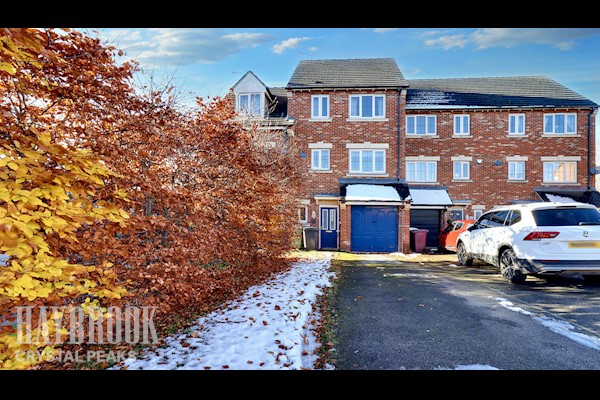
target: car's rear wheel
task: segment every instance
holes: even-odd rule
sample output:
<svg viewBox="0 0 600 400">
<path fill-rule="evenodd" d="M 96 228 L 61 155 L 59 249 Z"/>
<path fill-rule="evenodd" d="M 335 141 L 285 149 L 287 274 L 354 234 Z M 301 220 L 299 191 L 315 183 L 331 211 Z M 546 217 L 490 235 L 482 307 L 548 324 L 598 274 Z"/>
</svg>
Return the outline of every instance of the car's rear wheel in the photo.
<svg viewBox="0 0 600 400">
<path fill-rule="evenodd" d="M 516 256 L 513 250 L 509 248 L 503 251 L 500 257 L 500 271 L 502 276 L 509 282 L 515 284 L 522 284 L 526 279 L 526 274 L 523 274 L 519 267 L 517 265 Z"/>
<path fill-rule="evenodd" d="M 582 275 L 585 280 L 591 283 L 600 283 L 600 275 L 595 275 L 591 274 L 593 275 Z"/>
<path fill-rule="evenodd" d="M 464 243 L 460 242 L 457 246 L 456 255 L 457 253 L 457 263 L 462 266 L 471 266 L 473 262 L 473 258 L 468 257 Z"/>
</svg>

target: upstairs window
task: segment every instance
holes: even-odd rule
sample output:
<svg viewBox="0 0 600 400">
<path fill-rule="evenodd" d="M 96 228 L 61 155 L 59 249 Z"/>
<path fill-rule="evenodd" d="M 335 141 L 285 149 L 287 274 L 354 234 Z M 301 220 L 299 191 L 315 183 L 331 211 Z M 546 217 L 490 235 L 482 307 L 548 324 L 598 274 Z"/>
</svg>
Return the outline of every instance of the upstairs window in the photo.
<svg viewBox="0 0 600 400">
<path fill-rule="evenodd" d="M 329 95 L 313 95 L 312 98 L 311 114 L 311 118 L 316 119 L 325 119 L 330 117 L 329 106 Z"/>
<path fill-rule="evenodd" d="M 350 150 L 350 162 L 349 171 L 352 173 L 377 174 L 381 174 L 385 173 L 385 150 Z"/>
<path fill-rule="evenodd" d="M 525 180 L 525 161 L 509 161 L 508 164 L 508 179 L 511 180 Z"/>
<path fill-rule="evenodd" d="M 556 162 L 543 162 L 543 181 L 547 183 L 575 183 L 577 179 L 577 161 L 558 161 Z"/>
<path fill-rule="evenodd" d="M 251 93 L 249 94 L 241 94 L 237 97 L 239 102 L 238 111 L 241 113 L 245 113 L 251 115 L 259 115 L 261 108 L 261 93 Z"/>
<path fill-rule="evenodd" d="M 552 114 L 544 114 L 544 134 L 577 134 L 576 121 L 576 114 L 574 113 L 567 114 L 561 113 L 556 113 Z"/>
<path fill-rule="evenodd" d="M 385 99 L 384 95 L 351 95 L 349 98 L 349 114 L 350 118 L 368 119 L 379 118 L 385 118 Z"/>
<path fill-rule="evenodd" d="M 437 181 L 437 161 L 410 161 L 406 163 L 406 181 L 427 182 L 433 182 Z"/>
<path fill-rule="evenodd" d="M 454 161 L 453 164 L 453 179 L 458 180 L 466 180 L 470 179 L 470 162 L 468 161 Z"/>
<path fill-rule="evenodd" d="M 511 135 L 525 135 L 525 114 L 509 114 L 509 129 L 508 133 Z"/>
<path fill-rule="evenodd" d="M 468 115 L 455 115 L 454 118 L 454 135 L 470 135 L 470 116 Z"/>
<path fill-rule="evenodd" d="M 330 170 L 330 149 L 313 149 L 311 156 L 311 170 Z"/>
<path fill-rule="evenodd" d="M 436 116 L 422 115 L 410 115 L 406 117 L 406 131 L 407 135 L 436 135 Z"/>
</svg>

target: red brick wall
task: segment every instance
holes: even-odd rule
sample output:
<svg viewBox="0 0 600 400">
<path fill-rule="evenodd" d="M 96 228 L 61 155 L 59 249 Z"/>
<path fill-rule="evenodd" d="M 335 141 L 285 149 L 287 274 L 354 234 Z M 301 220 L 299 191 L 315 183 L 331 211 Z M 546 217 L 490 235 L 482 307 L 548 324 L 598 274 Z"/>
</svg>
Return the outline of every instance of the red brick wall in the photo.
<svg viewBox="0 0 600 400">
<path fill-rule="evenodd" d="M 390 147 L 386 151 L 386 174 L 392 178 L 397 177 L 397 119 L 398 91 L 320 91 L 316 92 L 293 92 L 288 100 L 288 115 L 297 119 L 294 128 L 294 142 L 307 156 L 299 159 L 301 166 L 306 173 L 306 198 L 315 193 L 339 193 L 339 186 L 338 179 L 347 176 L 349 168 L 349 151 L 345 145 L 349 143 L 389 143 Z M 349 94 L 370 94 L 377 94 L 386 93 L 386 122 L 369 121 L 351 122 L 347 121 L 349 113 Z M 318 142 L 332 143 L 333 147 L 330 151 L 330 163 L 333 173 L 319 173 L 310 170 L 311 154 L 308 144 Z M 328 94 L 330 98 L 330 110 L 331 122 L 310 122 L 311 112 L 311 94 Z"/>
<path fill-rule="evenodd" d="M 453 113 L 446 111 L 433 112 L 437 117 L 437 133 L 440 138 L 415 138 L 406 136 L 405 117 L 402 121 L 402 142 L 405 149 L 403 156 L 441 156 L 438 165 L 438 181 L 440 185 L 447 186 L 450 196 L 454 199 L 467 199 L 478 205 L 485 205 L 486 209 L 499 204 L 505 204 L 511 200 L 527 200 L 538 199 L 533 191 L 533 186 L 543 186 L 543 163 L 539 157 L 546 156 L 580 156 L 581 160 L 577 165 L 577 180 L 579 185 L 587 186 L 587 118 L 589 110 L 560 109 L 555 112 L 577 112 L 577 137 L 543 137 L 543 114 L 549 111 L 480 111 L 458 112 L 456 114 L 470 114 L 471 122 L 471 137 L 461 138 L 453 137 Z M 473 156 L 470 172 L 472 182 L 453 182 L 451 156 Z M 529 157 L 525 164 L 525 182 L 508 182 L 508 168 L 506 157 L 516 155 Z M 512 113 L 524 113 L 526 122 L 525 137 L 508 136 L 508 115 Z M 408 109 L 407 114 L 427 114 Z M 592 144 L 594 140 L 594 124 L 592 124 Z M 477 164 L 475 159 L 483 159 L 482 164 Z M 496 160 L 501 162 L 500 166 L 493 165 Z M 592 160 L 594 156 L 592 145 Z"/>
</svg>

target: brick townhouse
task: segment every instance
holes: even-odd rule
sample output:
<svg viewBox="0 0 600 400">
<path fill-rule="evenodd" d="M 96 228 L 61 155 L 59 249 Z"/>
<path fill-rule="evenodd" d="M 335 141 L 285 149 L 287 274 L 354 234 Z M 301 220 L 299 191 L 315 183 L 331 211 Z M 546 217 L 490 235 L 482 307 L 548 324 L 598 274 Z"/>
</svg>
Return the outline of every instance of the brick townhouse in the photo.
<svg viewBox="0 0 600 400">
<path fill-rule="evenodd" d="M 306 173 L 305 193 L 299 204 L 299 222 L 319 228 L 318 248 L 360 252 L 410 252 L 410 227 L 428 229 L 427 247 L 437 247 L 437 237 L 445 219 L 477 218 L 483 211 L 502 204 L 570 198 L 600 205 L 600 194 L 594 189 L 595 123 L 597 104 L 547 77 L 508 77 L 406 80 L 392 57 L 365 59 L 306 60 L 299 63 L 285 88 L 268 88 L 250 71 L 233 88 L 238 111 L 278 122 L 264 125 L 280 127 L 299 149 L 299 164 Z M 272 115 L 264 109 L 266 103 L 279 105 L 280 114 Z"/>
</svg>

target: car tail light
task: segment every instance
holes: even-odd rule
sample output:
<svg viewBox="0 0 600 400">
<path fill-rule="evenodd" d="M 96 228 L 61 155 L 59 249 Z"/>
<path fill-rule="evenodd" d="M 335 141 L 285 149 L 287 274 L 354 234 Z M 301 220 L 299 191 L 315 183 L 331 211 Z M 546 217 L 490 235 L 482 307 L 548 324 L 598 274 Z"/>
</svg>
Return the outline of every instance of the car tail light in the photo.
<svg viewBox="0 0 600 400">
<path fill-rule="evenodd" d="M 542 239 L 550 239 L 554 238 L 559 235 L 560 232 L 542 231 L 540 232 L 532 232 L 527 235 L 523 240 L 528 241 L 538 241 Z"/>
</svg>

